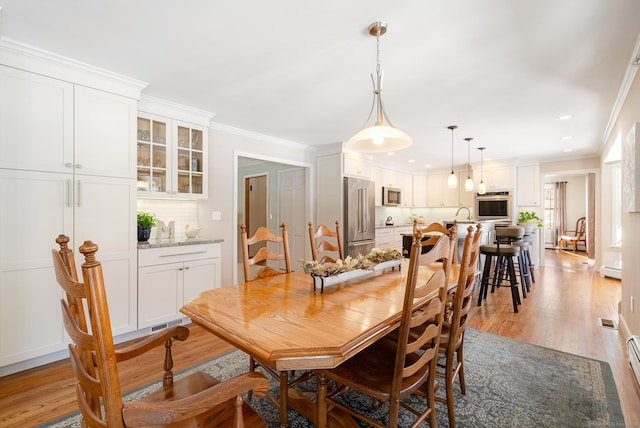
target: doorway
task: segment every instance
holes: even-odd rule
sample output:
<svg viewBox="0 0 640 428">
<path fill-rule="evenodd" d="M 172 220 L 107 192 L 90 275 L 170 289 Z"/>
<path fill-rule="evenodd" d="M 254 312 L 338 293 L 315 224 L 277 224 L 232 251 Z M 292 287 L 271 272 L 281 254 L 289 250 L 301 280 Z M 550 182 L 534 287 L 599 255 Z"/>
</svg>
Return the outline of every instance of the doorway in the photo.
<svg viewBox="0 0 640 428">
<path fill-rule="evenodd" d="M 253 236 L 259 227 L 267 227 L 267 175 L 261 175 L 245 177 L 244 195 L 245 207 L 245 223 L 247 227 L 247 237 Z M 264 242 L 250 246 L 250 257 L 253 257 L 259 249 L 265 246 Z"/>
</svg>

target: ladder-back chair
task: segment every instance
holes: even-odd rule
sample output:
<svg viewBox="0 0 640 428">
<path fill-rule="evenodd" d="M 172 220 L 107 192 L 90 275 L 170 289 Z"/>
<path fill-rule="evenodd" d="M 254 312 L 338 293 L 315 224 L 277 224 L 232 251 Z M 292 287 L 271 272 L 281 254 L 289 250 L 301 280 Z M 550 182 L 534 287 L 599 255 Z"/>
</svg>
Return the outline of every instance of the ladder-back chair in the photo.
<svg viewBox="0 0 640 428">
<path fill-rule="evenodd" d="M 83 419 L 82 426 L 97 427 L 174 426 L 244 427 L 267 426 L 262 419 L 242 398 L 242 394 L 252 390 L 257 395 L 265 395 L 269 384 L 263 375 L 255 373 L 243 374 L 222 382 L 203 372 L 194 373 L 174 382 L 172 374 L 168 377 L 166 369 L 161 389 L 137 401 L 123 402 L 117 363 L 147 351 L 158 345 L 169 346 L 170 337 L 164 338 L 168 333 L 163 332 L 127 348 L 115 349 L 112 334 L 101 263 L 94 257 L 99 247 L 90 241 L 86 241 L 79 249 L 85 257 L 82 269 L 84 283 L 78 282 L 69 272 L 69 268 L 58 251 L 53 249 L 52 253 L 57 282 L 73 300 L 82 300 L 88 311 L 91 331 L 83 330 L 77 321 L 78 317 L 65 299 L 61 300 L 64 325 L 73 342 L 69 347 L 71 365 L 77 381 L 76 388 L 78 403 Z M 174 331 L 176 340 L 184 340 L 188 335 L 188 329 L 181 328 Z M 165 368 L 172 365 L 172 361 L 165 361 Z M 88 355 L 90 359 L 83 359 L 82 355 Z M 64 251 L 68 260 L 69 252 Z"/>
<path fill-rule="evenodd" d="M 324 252 L 338 252 L 338 259 L 344 259 L 343 247 L 342 242 L 342 237 L 340 231 L 340 225 L 339 221 L 335 221 L 336 226 L 335 231 L 333 231 L 323 224 L 318 226 L 315 233 L 313 229 L 313 223 L 309 221 L 308 226 L 312 256 L 312 260 L 322 263 L 329 262 L 333 263 L 337 261 L 337 259 L 325 254 L 318 260 L 319 255 Z M 336 238 L 336 243 L 335 245 L 327 241 L 325 237 Z M 318 245 L 317 243 L 317 239 L 322 239 Z"/>
</svg>

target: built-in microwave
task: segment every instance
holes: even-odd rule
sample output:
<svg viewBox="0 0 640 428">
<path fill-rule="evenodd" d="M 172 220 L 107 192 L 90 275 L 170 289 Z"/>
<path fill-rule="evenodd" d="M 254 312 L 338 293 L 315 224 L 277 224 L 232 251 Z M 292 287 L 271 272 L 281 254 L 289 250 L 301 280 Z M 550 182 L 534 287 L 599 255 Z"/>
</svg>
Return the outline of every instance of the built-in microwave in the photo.
<svg viewBox="0 0 640 428">
<path fill-rule="evenodd" d="M 495 191 L 493 192 L 486 192 L 484 195 L 476 194 L 475 201 L 475 208 L 476 218 L 479 220 L 511 220 L 511 191 Z"/>
<path fill-rule="evenodd" d="M 382 190 L 383 194 L 382 195 L 382 206 L 399 206 L 401 203 L 401 189 L 388 187 L 383 187 Z"/>
</svg>

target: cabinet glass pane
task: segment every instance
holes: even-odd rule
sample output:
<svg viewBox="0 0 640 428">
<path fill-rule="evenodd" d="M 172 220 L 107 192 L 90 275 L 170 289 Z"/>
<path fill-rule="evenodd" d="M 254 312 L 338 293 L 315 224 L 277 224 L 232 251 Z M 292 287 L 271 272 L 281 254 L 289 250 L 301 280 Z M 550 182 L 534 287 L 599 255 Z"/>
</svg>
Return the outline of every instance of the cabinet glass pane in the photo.
<svg viewBox="0 0 640 428">
<path fill-rule="evenodd" d="M 159 144 L 166 144 L 166 123 L 163 122 L 153 121 L 153 142 Z"/>
<path fill-rule="evenodd" d="M 192 177 L 192 193 L 195 194 L 203 194 L 202 175 L 198 174 L 194 174 Z"/>
<path fill-rule="evenodd" d="M 151 155 L 151 148 L 149 144 L 141 142 L 138 142 L 137 147 L 137 165 L 140 166 L 150 167 L 151 158 L 150 153 Z"/>
<path fill-rule="evenodd" d="M 203 133 L 201 130 L 197 130 L 193 129 L 192 132 L 192 141 L 191 148 L 195 150 L 202 150 L 203 138 Z"/>
<path fill-rule="evenodd" d="M 191 167 L 191 171 L 194 172 L 202 172 L 202 153 L 198 152 L 192 152 Z"/>
<path fill-rule="evenodd" d="M 149 142 L 151 133 L 151 122 L 149 119 L 139 118 L 137 120 L 137 139 L 143 141 Z"/>
<path fill-rule="evenodd" d="M 190 174 L 188 173 L 178 173 L 178 192 L 181 193 L 190 193 Z"/>
<path fill-rule="evenodd" d="M 138 168 L 137 173 L 137 191 L 149 191 L 151 187 L 150 182 L 151 184 L 151 174 L 150 169 L 146 168 Z"/>
<path fill-rule="evenodd" d="M 163 146 L 154 146 L 153 155 L 153 167 L 156 168 L 161 168 L 166 169 L 166 148 Z"/>
<path fill-rule="evenodd" d="M 184 150 L 180 149 L 178 151 L 178 170 L 181 171 L 189 171 L 190 169 L 190 154 L 188 150 Z"/>
<path fill-rule="evenodd" d="M 167 190 L 166 171 L 162 170 L 153 170 L 153 177 L 152 190 L 160 192 L 166 192 Z"/>
<path fill-rule="evenodd" d="M 178 147 L 183 148 L 189 148 L 190 146 L 190 138 L 189 128 L 181 127 L 179 125 L 178 130 Z"/>
</svg>

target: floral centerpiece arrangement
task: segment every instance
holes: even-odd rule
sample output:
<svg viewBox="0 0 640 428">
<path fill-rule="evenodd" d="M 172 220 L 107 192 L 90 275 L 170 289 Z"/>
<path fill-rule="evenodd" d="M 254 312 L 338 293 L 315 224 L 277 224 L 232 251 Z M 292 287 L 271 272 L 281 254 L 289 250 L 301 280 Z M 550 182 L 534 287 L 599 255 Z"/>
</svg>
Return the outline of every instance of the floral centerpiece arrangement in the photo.
<svg viewBox="0 0 640 428">
<path fill-rule="evenodd" d="M 302 260 L 302 265 L 304 272 L 313 276 L 322 277 L 334 276 L 339 274 L 356 270 L 374 270 L 375 266 L 383 262 L 401 260 L 403 255 L 397 250 L 393 248 L 385 250 L 375 248 L 367 255 L 360 255 L 355 258 L 348 256 L 343 260 L 340 259 L 333 263 L 329 262 L 325 263 L 309 260 Z"/>
</svg>

